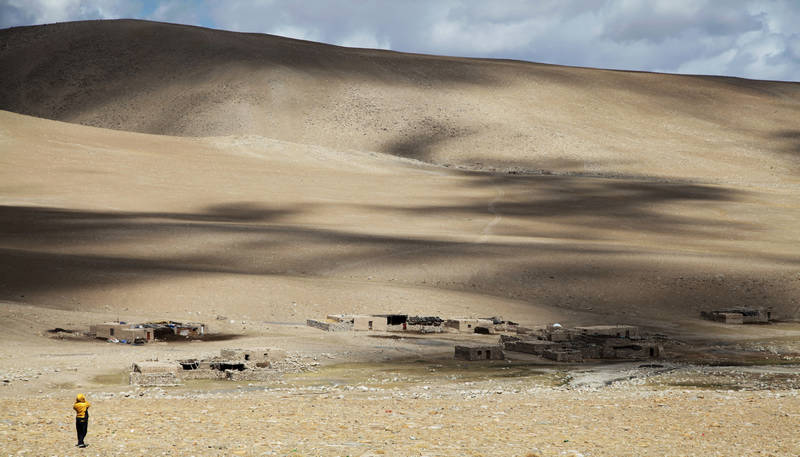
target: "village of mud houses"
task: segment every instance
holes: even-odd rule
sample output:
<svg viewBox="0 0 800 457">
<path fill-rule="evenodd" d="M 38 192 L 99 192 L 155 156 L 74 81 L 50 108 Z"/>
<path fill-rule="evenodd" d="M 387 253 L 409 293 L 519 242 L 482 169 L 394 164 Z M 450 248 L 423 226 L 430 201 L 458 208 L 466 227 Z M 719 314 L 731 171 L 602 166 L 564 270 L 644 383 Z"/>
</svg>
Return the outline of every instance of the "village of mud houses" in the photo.
<svg viewBox="0 0 800 457">
<path fill-rule="evenodd" d="M 0 0 L 0 457 L 226 456 L 339 457 L 704 457 L 800 457 L 800 4 L 791 0 L 694 1 L 601 1 L 179 0 Z"/>
</svg>

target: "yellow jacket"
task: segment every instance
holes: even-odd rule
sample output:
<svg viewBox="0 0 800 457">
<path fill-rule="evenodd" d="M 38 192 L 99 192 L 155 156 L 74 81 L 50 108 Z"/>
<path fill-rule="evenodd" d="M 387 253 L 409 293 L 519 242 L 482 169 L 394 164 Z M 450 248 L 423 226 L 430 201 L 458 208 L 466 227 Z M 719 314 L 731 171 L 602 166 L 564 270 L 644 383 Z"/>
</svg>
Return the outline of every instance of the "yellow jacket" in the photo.
<svg viewBox="0 0 800 457">
<path fill-rule="evenodd" d="M 78 394 L 75 402 L 73 408 L 76 412 L 76 418 L 85 418 L 87 414 L 87 410 L 91 405 L 85 398 L 84 394 Z"/>
</svg>

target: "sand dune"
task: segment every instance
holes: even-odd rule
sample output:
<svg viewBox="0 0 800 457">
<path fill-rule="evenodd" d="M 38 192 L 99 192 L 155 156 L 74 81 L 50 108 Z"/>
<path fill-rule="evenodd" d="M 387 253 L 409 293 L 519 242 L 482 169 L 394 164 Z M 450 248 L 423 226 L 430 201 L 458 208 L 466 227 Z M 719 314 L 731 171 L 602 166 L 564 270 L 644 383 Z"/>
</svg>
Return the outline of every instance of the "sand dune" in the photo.
<svg viewBox="0 0 800 457">
<path fill-rule="evenodd" d="M 670 327 L 677 322 L 696 321 L 700 309 L 729 303 L 773 306 L 785 315 L 796 316 L 800 289 L 796 189 L 735 188 L 717 185 L 563 176 L 514 176 L 457 171 L 384 155 L 330 149 L 256 137 L 179 138 L 113 131 L 0 113 L 4 149 L 0 205 L 0 293 L 3 299 L 71 310 L 108 310 L 151 313 L 197 311 L 292 322 L 331 312 L 384 312 L 392 310 L 449 315 L 508 314 L 525 321 L 597 322 L 623 320 Z"/>
<path fill-rule="evenodd" d="M 468 166 L 475 169 L 510 168 L 594 174 L 696 178 L 739 183 L 743 181 L 771 182 L 788 173 L 796 177 L 800 115 L 800 84 L 757 81 L 728 78 L 594 70 L 521 62 L 440 57 L 338 47 L 259 34 L 246 34 L 143 21 L 124 20 L 79 22 L 0 30 L 0 109 L 34 116 L 120 130 L 179 136 L 210 136 L 250 134 L 299 143 L 365 151 L 377 151 L 444 164 Z"/>
<path fill-rule="evenodd" d="M 197 311 L 293 322 L 331 312 L 403 312 L 472 315 L 503 314 L 526 322 L 638 322 L 679 331 L 698 325 L 699 310 L 722 305 L 773 306 L 786 317 L 798 317 L 800 289 L 798 141 L 800 96 L 799 84 L 581 69 L 520 62 L 451 58 L 343 48 L 282 38 L 138 21 L 99 21 L 0 30 L 0 142 L 0 299 L 71 310 L 155 313 Z M 475 172 L 492 168 L 529 170 L 528 174 Z"/>
</svg>

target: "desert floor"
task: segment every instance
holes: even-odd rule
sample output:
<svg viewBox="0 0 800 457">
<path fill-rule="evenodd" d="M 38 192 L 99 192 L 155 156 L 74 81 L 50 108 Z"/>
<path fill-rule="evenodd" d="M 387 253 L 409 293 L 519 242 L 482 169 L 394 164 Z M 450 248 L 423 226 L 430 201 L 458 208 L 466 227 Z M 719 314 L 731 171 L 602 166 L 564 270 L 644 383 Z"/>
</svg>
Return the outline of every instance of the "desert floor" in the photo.
<svg viewBox="0 0 800 457">
<path fill-rule="evenodd" d="M 553 363 L 510 352 L 511 361 L 465 362 L 452 360 L 452 346 L 460 342 L 495 342 L 498 337 L 449 334 L 384 338 L 358 333 L 328 333 L 296 323 L 212 321 L 211 325 L 231 338 L 226 340 L 132 346 L 47 333 L 45 329 L 74 318 L 74 311 L 53 311 L 30 320 L 36 308 L 5 303 L 2 318 L 25 331 L 4 340 L 0 369 L 0 433 L 4 455 L 242 455 L 331 456 L 410 455 L 446 456 L 467 455 L 551 456 L 752 455 L 795 456 L 800 448 L 797 431 L 800 408 L 800 352 L 796 335 L 798 324 L 759 325 L 758 333 L 773 333 L 772 339 L 687 340 L 671 344 L 665 360 L 574 365 Z M 127 385 L 129 364 L 144 359 L 174 360 L 212 355 L 222 347 L 262 347 L 279 347 L 289 350 L 288 363 L 267 382 L 189 381 L 178 387 L 140 388 Z M 76 450 L 71 402 L 76 392 L 86 393 L 92 404 L 87 449 Z"/>
</svg>

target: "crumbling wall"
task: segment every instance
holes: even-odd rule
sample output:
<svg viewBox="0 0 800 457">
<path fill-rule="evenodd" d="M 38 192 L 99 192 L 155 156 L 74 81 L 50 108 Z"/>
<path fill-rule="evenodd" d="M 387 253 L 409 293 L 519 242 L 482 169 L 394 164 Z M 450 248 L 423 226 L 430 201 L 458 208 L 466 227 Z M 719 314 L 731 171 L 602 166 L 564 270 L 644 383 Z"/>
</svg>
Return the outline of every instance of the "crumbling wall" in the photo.
<svg viewBox="0 0 800 457">
<path fill-rule="evenodd" d="M 181 384 L 181 378 L 174 373 L 170 372 L 152 373 L 131 372 L 129 375 L 129 384 L 143 387 L 158 386 L 176 386 Z"/>
<path fill-rule="evenodd" d="M 278 375 L 275 371 L 262 369 L 252 369 L 243 371 L 231 370 L 227 370 L 224 372 L 218 372 L 223 374 L 224 379 L 235 381 L 268 381 L 276 378 Z"/>
<path fill-rule="evenodd" d="M 320 330 L 336 332 L 334 331 L 349 331 L 353 329 L 352 323 L 344 322 L 324 322 L 311 319 L 307 319 L 307 326 L 320 329 Z"/>
</svg>

